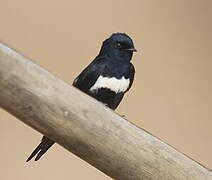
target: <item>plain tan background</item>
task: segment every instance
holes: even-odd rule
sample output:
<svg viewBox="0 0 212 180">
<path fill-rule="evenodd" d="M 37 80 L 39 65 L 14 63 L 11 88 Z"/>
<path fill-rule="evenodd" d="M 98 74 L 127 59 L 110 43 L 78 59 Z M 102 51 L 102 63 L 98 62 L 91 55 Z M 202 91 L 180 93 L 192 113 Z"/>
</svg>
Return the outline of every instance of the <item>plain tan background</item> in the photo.
<svg viewBox="0 0 212 180">
<path fill-rule="evenodd" d="M 80 1 L 62 0 L 58 1 L 46 0 L 33 1 L 29 0 L 0 0 L 0 40 L 10 45 L 32 59 L 37 63 L 64 80 L 71 83 L 74 78 L 97 54 L 100 48 L 102 41 L 114 32 L 126 32 L 133 38 L 138 51 L 133 58 L 136 69 L 136 76 L 134 84 L 130 92 L 125 97 L 117 111 L 126 116 L 130 120 L 201 163 L 207 167 L 212 169 L 212 159 L 211 155 L 212 149 L 212 108 L 212 74 L 211 70 L 212 66 L 212 4 L 210 0 L 134 0 Z M 70 179 L 111 179 L 105 175 L 67 151 L 58 145 L 54 145 L 42 159 L 38 162 L 25 163 L 26 158 L 40 141 L 41 135 L 4 111 L 0 109 L 0 172 L 0 180 L 32 180 L 43 179 L 47 180 Z"/>
</svg>

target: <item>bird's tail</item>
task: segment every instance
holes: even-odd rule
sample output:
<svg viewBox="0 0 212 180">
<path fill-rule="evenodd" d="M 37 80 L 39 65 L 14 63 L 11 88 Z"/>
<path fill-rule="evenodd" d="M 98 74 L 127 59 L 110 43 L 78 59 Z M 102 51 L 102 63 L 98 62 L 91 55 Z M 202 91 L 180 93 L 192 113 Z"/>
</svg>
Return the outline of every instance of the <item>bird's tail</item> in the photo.
<svg viewBox="0 0 212 180">
<path fill-rule="evenodd" d="M 35 161 L 39 160 L 42 156 L 54 143 L 55 142 L 51 140 L 44 136 L 43 137 L 40 143 L 36 148 L 31 154 L 26 161 L 27 162 L 31 160 L 35 155 L 37 155 L 35 159 Z"/>
</svg>

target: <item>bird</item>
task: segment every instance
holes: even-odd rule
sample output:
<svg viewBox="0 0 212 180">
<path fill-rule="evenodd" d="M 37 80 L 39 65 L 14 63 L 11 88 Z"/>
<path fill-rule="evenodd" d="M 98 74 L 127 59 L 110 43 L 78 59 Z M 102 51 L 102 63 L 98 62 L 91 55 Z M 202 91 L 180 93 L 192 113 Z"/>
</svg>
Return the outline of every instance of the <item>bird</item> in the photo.
<svg viewBox="0 0 212 180">
<path fill-rule="evenodd" d="M 90 96 L 101 102 L 110 108 L 110 109 L 115 110 L 118 106 L 122 100 L 124 95 L 131 87 L 134 80 L 135 70 L 134 66 L 131 62 L 132 57 L 134 52 L 138 52 L 137 51 L 134 46 L 133 40 L 125 33 L 114 33 L 103 42 L 99 54 L 95 58 L 74 80 L 72 85 Z M 55 142 L 44 135 L 40 143 L 31 154 L 26 161 L 27 162 L 31 160 L 35 155 L 35 161 L 39 160 L 43 155 Z"/>
</svg>

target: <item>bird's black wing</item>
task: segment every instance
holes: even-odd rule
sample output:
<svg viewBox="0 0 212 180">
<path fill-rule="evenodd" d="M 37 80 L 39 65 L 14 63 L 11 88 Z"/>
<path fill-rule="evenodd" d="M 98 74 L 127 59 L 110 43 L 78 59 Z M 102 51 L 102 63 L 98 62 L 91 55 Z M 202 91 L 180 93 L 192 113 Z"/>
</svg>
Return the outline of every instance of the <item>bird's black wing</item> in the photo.
<svg viewBox="0 0 212 180">
<path fill-rule="evenodd" d="M 129 74 L 130 82 L 129 86 L 127 90 L 128 91 L 131 87 L 133 83 L 134 79 L 135 69 L 133 65 L 133 64 L 130 63 L 130 70 Z"/>
<path fill-rule="evenodd" d="M 75 80 L 74 79 L 73 86 L 74 86 L 82 91 L 86 93 L 88 93 L 89 89 L 93 86 L 105 67 L 105 63 L 103 63 L 104 59 L 102 58 L 97 58 L 83 70 Z"/>
<path fill-rule="evenodd" d="M 130 82 L 129 87 L 128 87 L 126 92 L 130 89 L 133 83 L 134 79 L 135 69 L 133 65 L 133 64 L 130 63 L 130 66 L 128 74 L 129 73 L 128 75 L 130 80 Z M 115 96 L 114 100 L 112 108 L 111 106 L 112 109 L 116 109 L 120 103 L 124 95 L 124 93 L 119 93 Z"/>
</svg>

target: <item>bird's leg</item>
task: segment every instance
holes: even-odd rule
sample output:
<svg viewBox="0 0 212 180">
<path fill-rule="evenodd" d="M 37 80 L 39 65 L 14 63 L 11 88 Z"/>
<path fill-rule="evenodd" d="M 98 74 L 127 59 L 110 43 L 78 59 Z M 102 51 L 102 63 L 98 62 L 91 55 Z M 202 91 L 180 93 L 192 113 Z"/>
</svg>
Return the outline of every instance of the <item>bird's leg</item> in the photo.
<svg viewBox="0 0 212 180">
<path fill-rule="evenodd" d="M 122 118 L 126 119 L 128 118 L 124 115 L 121 115 Z"/>
</svg>

